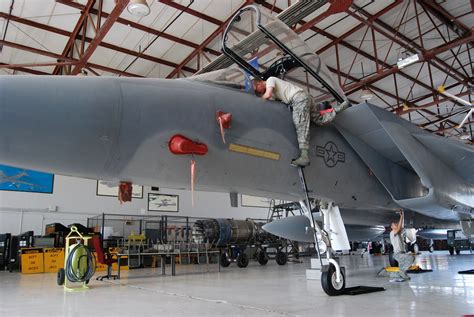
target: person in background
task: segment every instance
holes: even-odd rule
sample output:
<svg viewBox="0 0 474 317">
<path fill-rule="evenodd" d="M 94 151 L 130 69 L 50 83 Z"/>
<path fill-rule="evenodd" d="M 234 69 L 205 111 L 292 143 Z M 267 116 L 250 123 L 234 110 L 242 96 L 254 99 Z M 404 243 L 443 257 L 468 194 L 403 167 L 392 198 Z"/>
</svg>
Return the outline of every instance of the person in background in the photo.
<svg viewBox="0 0 474 317">
<path fill-rule="evenodd" d="M 398 223 L 392 222 L 391 225 L 390 240 L 393 247 L 393 257 L 399 264 L 399 271 L 396 277 L 394 277 L 390 282 L 403 282 L 411 279 L 406 273 L 409 268 L 414 262 L 414 256 L 408 254 L 407 255 L 403 236 L 404 220 L 404 214 L 403 210 L 399 210 L 400 218 Z"/>
</svg>

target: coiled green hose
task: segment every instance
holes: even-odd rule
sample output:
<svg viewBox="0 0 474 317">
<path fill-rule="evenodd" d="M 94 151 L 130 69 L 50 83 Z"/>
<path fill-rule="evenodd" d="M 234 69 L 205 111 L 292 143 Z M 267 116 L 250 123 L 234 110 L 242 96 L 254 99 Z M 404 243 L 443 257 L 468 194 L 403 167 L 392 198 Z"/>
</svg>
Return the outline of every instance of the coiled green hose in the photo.
<svg viewBox="0 0 474 317">
<path fill-rule="evenodd" d="M 92 253 L 90 248 L 82 244 L 77 244 L 70 247 L 71 248 L 66 262 L 65 273 L 67 279 L 71 282 L 83 282 L 88 281 L 92 278 L 95 273 L 95 258 Z"/>
</svg>

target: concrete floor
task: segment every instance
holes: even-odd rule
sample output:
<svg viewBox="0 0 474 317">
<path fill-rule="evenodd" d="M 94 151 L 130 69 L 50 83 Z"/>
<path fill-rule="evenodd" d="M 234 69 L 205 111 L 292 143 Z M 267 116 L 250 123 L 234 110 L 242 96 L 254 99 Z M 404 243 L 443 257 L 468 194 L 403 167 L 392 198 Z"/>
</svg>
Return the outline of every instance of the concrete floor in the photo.
<svg viewBox="0 0 474 317">
<path fill-rule="evenodd" d="M 301 316 L 458 316 L 474 313 L 474 275 L 459 275 L 456 271 L 474 268 L 474 254 L 462 254 L 458 256 L 449 256 L 446 252 L 427 253 L 417 256 L 417 263 L 423 267 L 434 269 L 432 273 L 412 274 L 410 283 L 390 283 L 388 278 L 375 277 L 378 270 L 387 264 L 387 256 L 344 256 L 341 261 L 346 267 L 348 277 L 347 286 L 365 285 L 386 287 L 386 291 L 377 293 L 355 296 L 328 297 L 322 292 L 319 281 L 308 281 L 305 277 L 305 270 L 309 265 L 309 261 L 299 264 L 291 263 L 285 266 L 278 266 L 273 260 L 263 267 L 252 261 L 247 269 L 239 269 L 234 264 L 218 273 L 216 265 L 212 265 L 208 268 L 214 272 L 197 274 L 197 270 L 204 271 L 206 266 L 178 266 L 178 276 L 160 276 L 160 269 L 143 269 L 124 272 L 120 281 L 92 281 L 88 290 L 76 292 L 65 292 L 62 287 L 57 286 L 55 274 L 24 275 L 16 273 L 0 272 L 0 316 L 159 316 L 163 314 L 170 316 L 274 316 L 282 315 Z"/>
</svg>

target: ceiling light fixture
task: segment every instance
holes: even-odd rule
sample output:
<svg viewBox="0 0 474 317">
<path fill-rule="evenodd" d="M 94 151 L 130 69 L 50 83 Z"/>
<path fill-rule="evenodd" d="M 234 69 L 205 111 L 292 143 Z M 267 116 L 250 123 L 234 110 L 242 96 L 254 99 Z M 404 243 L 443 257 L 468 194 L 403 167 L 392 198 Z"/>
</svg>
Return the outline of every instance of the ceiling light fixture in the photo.
<svg viewBox="0 0 474 317">
<path fill-rule="evenodd" d="M 399 59 L 397 62 L 397 66 L 400 70 L 401 69 L 419 61 L 420 59 L 418 54 L 414 54 L 403 59 Z"/>
<path fill-rule="evenodd" d="M 130 0 L 130 2 L 127 7 L 127 11 L 131 14 L 135 16 L 143 17 L 149 15 L 151 11 L 146 1 L 147 0 Z"/>
</svg>

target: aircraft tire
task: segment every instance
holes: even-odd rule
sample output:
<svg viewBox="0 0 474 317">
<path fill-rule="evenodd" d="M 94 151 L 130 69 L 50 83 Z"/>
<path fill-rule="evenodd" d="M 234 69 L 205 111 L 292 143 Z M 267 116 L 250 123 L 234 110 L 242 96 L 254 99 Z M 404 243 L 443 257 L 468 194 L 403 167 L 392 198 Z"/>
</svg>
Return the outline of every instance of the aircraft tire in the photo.
<svg viewBox="0 0 474 317">
<path fill-rule="evenodd" d="M 257 260 L 259 264 L 263 266 L 267 264 L 268 262 L 268 256 L 265 251 L 266 250 L 260 250 L 257 254 Z"/>
<path fill-rule="evenodd" d="M 448 246 L 448 248 L 450 255 L 454 255 L 454 248 L 452 246 Z"/>
<path fill-rule="evenodd" d="M 222 253 L 220 256 L 220 265 L 223 267 L 228 267 L 231 263 L 228 258 L 228 257 L 226 253 Z"/>
<path fill-rule="evenodd" d="M 341 272 L 342 279 L 343 280 L 338 283 L 336 281 L 336 270 L 333 264 L 330 264 L 328 270 L 324 272 L 322 272 L 321 279 L 321 284 L 324 291 L 327 295 L 332 296 L 337 296 L 343 294 L 345 287 L 345 277 L 342 271 Z"/>
<path fill-rule="evenodd" d="M 434 251 L 434 246 L 430 246 L 429 251 L 431 253 L 435 252 Z"/>
<path fill-rule="evenodd" d="M 460 249 L 456 249 L 455 251 L 457 255 L 459 255 L 461 251 Z"/>
<path fill-rule="evenodd" d="M 237 263 L 238 267 L 243 268 L 247 267 L 249 263 L 249 259 L 247 255 L 246 254 L 242 252 L 242 254 L 241 252 L 237 258 Z"/>
<path fill-rule="evenodd" d="M 275 259 L 278 265 L 284 265 L 286 264 L 288 259 L 287 254 L 281 251 L 278 251 L 276 254 L 276 255 Z"/>
</svg>

